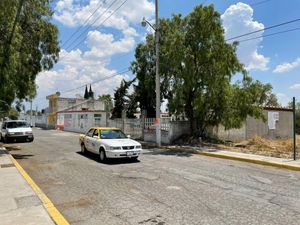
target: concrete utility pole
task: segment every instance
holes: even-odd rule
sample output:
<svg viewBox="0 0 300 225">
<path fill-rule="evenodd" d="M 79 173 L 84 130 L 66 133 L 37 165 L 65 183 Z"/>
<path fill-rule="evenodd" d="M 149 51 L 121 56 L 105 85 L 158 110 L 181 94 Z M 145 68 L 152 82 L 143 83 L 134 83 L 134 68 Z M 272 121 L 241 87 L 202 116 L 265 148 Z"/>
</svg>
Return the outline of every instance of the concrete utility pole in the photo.
<svg viewBox="0 0 300 225">
<path fill-rule="evenodd" d="M 158 0 L 156 0 L 155 3 L 155 18 L 156 22 L 155 29 L 156 50 L 156 143 L 159 148 L 161 145 L 161 135 L 160 112 L 160 85 L 159 66 L 159 27 L 158 8 Z"/>
<path fill-rule="evenodd" d="M 155 122 L 156 126 L 156 143 L 159 148 L 161 145 L 161 129 L 160 106 L 160 85 L 159 66 L 159 35 L 160 37 L 159 26 L 158 7 L 158 0 L 155 0 L 155 24 L 154 26 L 148 21 L 144 18 L 141 24 L 145 27 L 147 23 L 155 32 L 155 36 L 156 54 L 156 101 L 156 118 Z"/>
<path fill-rule="evenodd" d="M 32 99 L 30 99 L 30 126 L 32 126 Z"/>
</svg>

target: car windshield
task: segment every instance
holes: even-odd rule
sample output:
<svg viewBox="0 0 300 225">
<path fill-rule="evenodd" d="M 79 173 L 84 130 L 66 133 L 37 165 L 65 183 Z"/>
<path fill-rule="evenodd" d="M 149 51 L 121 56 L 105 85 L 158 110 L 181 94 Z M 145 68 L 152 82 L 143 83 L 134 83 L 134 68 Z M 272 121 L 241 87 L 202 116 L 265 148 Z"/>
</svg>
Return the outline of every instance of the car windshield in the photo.
<svg viewBox="0 0 300 225">
<path fill-rule="evenodd" d="M 7 122 L 7 128 L 16 128 L 25 127 L 29 127 L 29 124 L 27 122 L 19 121 L 14 121 L 12 122 Z"/>
<path fill-rule="evenodd" d="M 103 139 L 120 139 L 127 138 L 125 134 L 120 130 L 101 130 L 100 134 L 100 138 Z"/>
</svg>

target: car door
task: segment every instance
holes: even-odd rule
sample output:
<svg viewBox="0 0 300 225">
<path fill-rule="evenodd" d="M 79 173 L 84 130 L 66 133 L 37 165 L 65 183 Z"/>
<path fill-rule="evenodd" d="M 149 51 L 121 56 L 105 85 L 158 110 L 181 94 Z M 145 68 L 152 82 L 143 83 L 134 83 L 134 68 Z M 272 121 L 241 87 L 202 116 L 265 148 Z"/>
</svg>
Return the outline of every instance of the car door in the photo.
<svg viewBox="0 0 300 225">
<path fill-rule="evenodd" d="M 95 129 L 92 136 L 91 141 L 91 147 L 93 152 L 95 153 L 99 153 L 98 142 L 99 137 L 99 133 L 98 129 Z"/>
<path fill-rule="evenodd" d="M 92 145 L 92 136 L 94 132 L 94 129 L 92 128 L 86 133 L 85 140 L 85 146 L 87 150 L 93 152 Z"/>
</svg>

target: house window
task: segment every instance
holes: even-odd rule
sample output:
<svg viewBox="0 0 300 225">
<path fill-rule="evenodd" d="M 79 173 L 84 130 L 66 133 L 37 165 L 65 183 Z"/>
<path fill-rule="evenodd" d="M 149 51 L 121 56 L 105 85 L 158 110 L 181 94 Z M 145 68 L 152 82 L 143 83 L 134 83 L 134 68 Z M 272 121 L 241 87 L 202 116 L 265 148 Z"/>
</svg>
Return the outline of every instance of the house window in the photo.
<svg viewBox="0 0 300 225">
<path fill-rule="evenodd" d="M 95 126 L 100 126 L 101 122 L 101 119 L 102 115 L 100 114 L 94 114 L 94 120 Z"/>
</svg>

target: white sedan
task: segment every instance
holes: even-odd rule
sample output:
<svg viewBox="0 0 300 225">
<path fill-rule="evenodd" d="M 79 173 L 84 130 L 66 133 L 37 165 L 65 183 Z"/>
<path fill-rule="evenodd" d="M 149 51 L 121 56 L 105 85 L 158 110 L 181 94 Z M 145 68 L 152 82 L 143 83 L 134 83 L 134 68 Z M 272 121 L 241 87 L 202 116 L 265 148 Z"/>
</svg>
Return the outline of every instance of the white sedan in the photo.
<svg viewBox="0 0 300 225">
<path fill-rule="evenodd" d="M 136 161 L 142 151 L 142 147 L 140 143 L 127 137 L 121 130 L 117 128 L 105 127 L 93 127 L 84 135 L 80 135 L 79 143 L 81 147 L 81 151 L 83 154 L 87 151 L 95 153 L 99 155 L 100 162 L 104 162 L 108 158 L 130 158 Z"/>
</svg>

